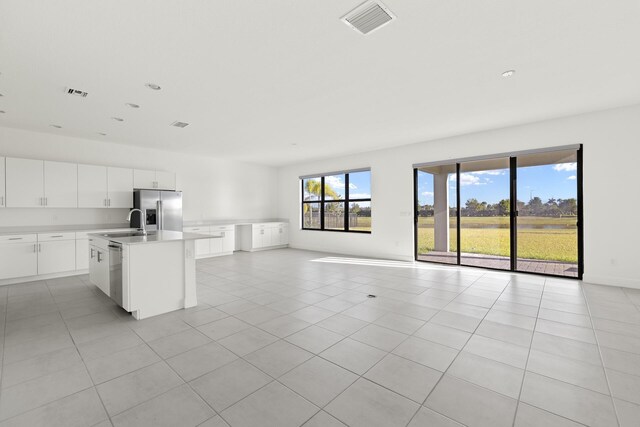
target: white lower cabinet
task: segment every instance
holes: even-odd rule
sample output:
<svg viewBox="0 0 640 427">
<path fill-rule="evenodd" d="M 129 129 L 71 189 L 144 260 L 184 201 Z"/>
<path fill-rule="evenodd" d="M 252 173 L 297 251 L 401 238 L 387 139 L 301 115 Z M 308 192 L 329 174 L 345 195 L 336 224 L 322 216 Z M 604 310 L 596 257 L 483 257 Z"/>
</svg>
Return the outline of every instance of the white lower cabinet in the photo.
<svg viewBox="0 0 640 427">
<path fill-rule="evenodd" d="M 97 245 L 90 243 L 89 248 L 90 278 L 90 282 L 94 284 L 104 293 L 108 296 L 110 296 L 109 269 L 108 250 Z"/>
<path fill-rule="evenodd" d="M 0 236 L 0 279 L 6 279 L 38 275 L 37 234 L 31 234 L 29 235 L 12 235 Z"/>
<path fill-rule="evenodd" d="M 75 240 L 76 254 L 76 270 L 84 270 L 89 268 L 89 258 L 90 254 L 89 249 L 89 242 L 88 238 L 80 239 Z"/>
<path fill-rule="evenodd" d="M 272 223 L 261 223 L 240 225 L 239 228 L 241 234 L 240 239 L 240 249 L 244 251 L 250 251 L 282 247 L 288 245 L 288 223 L 274 222 Z"/>
<path fill-rule="evenodd" d="M 235 225 L 217 226 L 205 226 L 184 227 L 183 231 L 185 232 L 209 235 L 217 237 L 210 239 L 196 240 L 196 259 L 205 258 L 232 254 L 235 249 Z"/>
<path fill-rule="evenodd" d="M 61 234 L 42 235 L 38 235 L 38 275 L 66 272 L 76 270 L 76 250 L 75 233 L 59 233 Z"/>
</svg>

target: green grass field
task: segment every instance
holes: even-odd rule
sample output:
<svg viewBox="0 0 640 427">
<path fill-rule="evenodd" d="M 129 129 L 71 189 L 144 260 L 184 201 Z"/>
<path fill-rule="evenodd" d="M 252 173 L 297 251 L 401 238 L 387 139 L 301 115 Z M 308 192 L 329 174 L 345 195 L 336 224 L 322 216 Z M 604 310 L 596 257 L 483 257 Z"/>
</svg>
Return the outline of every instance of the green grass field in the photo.
<svg viewBox="0 0 640 427">
<path fill-rule="evenodd" d="M 575 226 L 575 218 L 568 217 L 564 218 L 518 217 L 518 224 L 525 226 L 551 226 L 560 228 L 523 228 L 518 231 L 518 258 L 560 261 L 572 263 L 577 262 L 577 230 Z M 462 217 L 461 222 L 461 252 L 492 255 L 509 256 L 509 217 Z M 425 254 L 433 250 L 434 240 L 433 217 L 419 218 L 418 239 L 418 253 Z M 455 252 L 456 244 L 456 218 L 451 218 L 450 247 Z"/>
</svg>

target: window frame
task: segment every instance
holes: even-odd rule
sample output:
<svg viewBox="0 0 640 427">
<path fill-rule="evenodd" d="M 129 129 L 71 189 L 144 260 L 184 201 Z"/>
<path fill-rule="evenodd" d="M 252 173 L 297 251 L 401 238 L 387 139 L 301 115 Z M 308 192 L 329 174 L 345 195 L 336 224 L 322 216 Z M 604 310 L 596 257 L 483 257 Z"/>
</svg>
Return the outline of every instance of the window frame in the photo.
<svg viewBox="0 0 640 427">
<path fill-rule="evenodd" d="M 350 185 L 349 176 L 351 173 L 370 172 L 370 169 L 357 169 L 353 170 L 312 175 L 300 177 L 301 195 L 301 230 L 316 231 L 323 231 L 343 233 L 348 233 L 371 234 L 371 230 L 349 230 L 349 207 L 350 203 L 367 202 L 371 210 L 371 198 L 359 198 L 351 199 L 349 195 L 350 191 L 349 186 Z M 343 203 L 344 209 L 344 229 L 329 229 L 325 228 L 325 203 Z M 325 195 L 325 177 L 330 176 L 335 176 L 344 174 L 345 184 L 344 198 L 340 199 L 336 199 L 326 200 Z M 320 228 L 312 228 L 304 226 L 304 205 L 320 204 Z M 316 200 L 304 200 L 305 190 L 305 180 L 313 179 L 319 177 L 321 191 L 320 198 Z"/>
</svg>

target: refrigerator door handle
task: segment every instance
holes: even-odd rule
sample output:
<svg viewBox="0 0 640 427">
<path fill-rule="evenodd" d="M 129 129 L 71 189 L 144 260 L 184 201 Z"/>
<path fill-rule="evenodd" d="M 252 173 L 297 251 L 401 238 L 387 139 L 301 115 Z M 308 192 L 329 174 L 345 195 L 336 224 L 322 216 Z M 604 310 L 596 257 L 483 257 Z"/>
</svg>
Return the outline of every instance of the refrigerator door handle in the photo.
<svg viewBox="0 0 640 427">
<path fill-rule="evenodd" d="M 162 206 L 162 202 L 163 201 L 159 200 L 157 202 L 157 212 L 158 230 L 162 230 L 164 228 L 163 225 L 163 217 Z"/>
</svg>

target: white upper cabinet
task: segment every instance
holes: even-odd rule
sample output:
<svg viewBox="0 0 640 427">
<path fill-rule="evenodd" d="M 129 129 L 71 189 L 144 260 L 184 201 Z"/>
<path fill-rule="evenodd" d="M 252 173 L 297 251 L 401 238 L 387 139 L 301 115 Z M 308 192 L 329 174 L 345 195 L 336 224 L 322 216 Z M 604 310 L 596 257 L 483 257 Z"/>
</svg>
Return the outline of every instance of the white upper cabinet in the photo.
<svg viewBox="0 0 640 427">
<path fill-rule="evenodd" d="M 74 208 L 78 206 L 78 182 L 77 171 L 78 165 L 74 163 L 66 163 L 60 162 L 44 161 L 44 204 L 46 207 L 59 208 Z"/>
<path fill-rule="evenodd" d="M 176 185 L 175 174 L 170 172 L 156 171 L 134 169 L 134 188 L 139 189 L 152 189 L 175 190 Z"/>
<path fill-rule="evenodd" d="M 156 172 L 154 171 L 134 169 L 134 188 L 139 189 L 154 189 L 156 184 Z"/>
<path fill-rule="evenodd" d="M 13 158 L 6 158 L 6 207 L 44 207 L 44 162 L 41 160 L 37 160 Z"/>
<path fill-rule="evenodd" d="M 108 207 L 113 208 L 133 208 L 133 193 L 134 181 L 133 170 L 126 168 L 108 167 L 107 174 L 108 177 L 107 184 L 108 191 L 107 202 Z"/>
<path fill-rule="evenodd" d="M 0 157 L 0 207 L 5 207 L 6 205 L 5 184 L 5 159 L 4 157 Z"/>
<path fill-rule="evenodd" d="M 164 190 L 175 190 L 176 184 L 175 174 L 170 172 L 156 171 L 156 188 Z"/>
<path fill-rule="evenodd" d="M 83 208 L 103 208 L 107 207 L 107 168 L 103 166 L 87 165 L 78 164 L 78 207 Z"/>
</svg>

